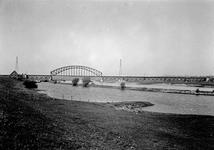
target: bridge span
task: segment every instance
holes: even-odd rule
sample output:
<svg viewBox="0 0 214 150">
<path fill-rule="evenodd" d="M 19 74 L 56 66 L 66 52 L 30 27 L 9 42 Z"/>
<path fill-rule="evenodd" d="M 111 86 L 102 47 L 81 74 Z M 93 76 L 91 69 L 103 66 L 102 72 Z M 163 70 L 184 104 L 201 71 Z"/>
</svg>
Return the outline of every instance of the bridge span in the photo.
<svg viewBox="0 0 214 150">
<path fill-rule="evenodd" d="M 162 83 L 183 84 L 188 84 L 209 85 L 214 85 L 214 77 L 208 76 L 199 76 L 201 77 L 195 76 L 191 76 L 187 77 L 183 76 L 103 76 L 102 72 L 93 68 L 87 67 L 85 66 L 73 65 L 71 66 L 66 66 L 55 69 L 50 72 L 50 75 L 28 75 L 30 79 L 37 80 L 48 80 L 67 81 L 71 81 L 75 78 L 79 78 L 80 80 L 87 77 L 88 78 L 93 81 L 104 82 L 109 82 L 109 83 L 113 82 L 117 82 L 121 80 L 125 81 L 126 82 L 132 82 L 141 84 Z"/>
<path fill-rule="evenodd" d="M 117 82 L 122 79 L 123 80 L 126 82 L 133 82 L 141 84 L 162 83 L 183 84 L 190 84 L 209 85 L 213 85 L 214 87 L 214 78 L 212 77 L 205 76 L 201 77 L 196 77 L 192 76 L 188 77 L 179 76 L 175 77 L 169 76 L 121 76 L 123 77 L 117 76 L 87 76 L 69 75 L 54 75 L 56 76 L 48 75 L 28 75 L 29 79 L 36 80 L 45 81 L 43 80 L 48 80 L 67 81 L 71 81 L 75 78 L 77 78 L 81 79 L 85 77 L 89 77 L 91 81 L 105 82 L 109 82 L 109 83 L 113 82 Z"/>
</svg>

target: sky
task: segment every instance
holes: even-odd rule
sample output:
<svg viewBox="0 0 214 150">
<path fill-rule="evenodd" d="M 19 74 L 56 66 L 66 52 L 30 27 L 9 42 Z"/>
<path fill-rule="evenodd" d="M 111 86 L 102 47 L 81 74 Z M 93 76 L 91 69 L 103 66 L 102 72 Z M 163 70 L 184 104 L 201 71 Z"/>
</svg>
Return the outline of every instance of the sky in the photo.
<svg viewBox="0 0 214 150">
<path fill-rule="evenodd" d="M 9 74 L 16 68 L 16 57 L 18 57 L 18 69 L 19 73 L 35 74 L 50 74 L 50 71 L 64 66 L 77 65 L 87 66 L 103 72 L 103 75 L 119 75 L 120 63 L 120 58 L 122 61 L 122 71 L 123 75 L 144 76 L 160 76 L 164 75 L 183 76 L 195 76 L 214 75 L 214 1 L 210 0 L 143 0 L 139 1 L 135 0 L 92 0 L 82 0 L 78 1 L 70 0 L 0 0 L 0 74 Z"/>
</svg>

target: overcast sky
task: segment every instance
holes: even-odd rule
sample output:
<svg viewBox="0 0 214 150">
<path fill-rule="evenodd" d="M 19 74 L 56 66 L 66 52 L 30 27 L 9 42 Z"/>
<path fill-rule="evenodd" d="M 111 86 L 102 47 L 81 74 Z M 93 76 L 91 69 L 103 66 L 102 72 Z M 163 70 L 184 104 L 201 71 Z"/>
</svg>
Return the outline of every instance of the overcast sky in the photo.
<svg viewBox="0 0 214 150">
<path fill-rule="evenodd" d="M 50 74 L 50 71 L 60 67 L 72 65 L 81 65 L 91 67 L 96 69 L 102 71 L 104 75 L 119 75 L 120 58 L 122 60 L 122 65 L 123 75 L 194 75 L 198 76 L 203 75 L 214 75 L 214 1 L 198 0 L 156 0 L 128 1 L 123 0 L 113 1 L 108 0 L 96 1 L 49 0 L 0 0 L 0 74 L 8 74 L 15 70 L 16 62 L 16 55 L 19 59 L 19 73 L 38 74 Z"/>
</svg>

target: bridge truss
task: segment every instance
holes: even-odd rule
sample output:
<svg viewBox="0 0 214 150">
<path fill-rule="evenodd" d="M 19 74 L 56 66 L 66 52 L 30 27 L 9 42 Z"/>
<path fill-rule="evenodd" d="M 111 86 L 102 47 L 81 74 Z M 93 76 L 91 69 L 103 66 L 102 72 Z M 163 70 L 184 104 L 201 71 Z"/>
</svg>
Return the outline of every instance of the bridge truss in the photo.
<svg viewBox="0 0 214 150">
<path fill-rule="evenodd" d="M 76 65 L 71 65 L 73 66 L 67 66 L 59 68 L 56 69 L 50 72 L 50 75 L 53 76 L 59 75 L 64 76 L 102 76 L 102 72 L 99 71 L 95 69 L 89 67 Z"/>
</svg>

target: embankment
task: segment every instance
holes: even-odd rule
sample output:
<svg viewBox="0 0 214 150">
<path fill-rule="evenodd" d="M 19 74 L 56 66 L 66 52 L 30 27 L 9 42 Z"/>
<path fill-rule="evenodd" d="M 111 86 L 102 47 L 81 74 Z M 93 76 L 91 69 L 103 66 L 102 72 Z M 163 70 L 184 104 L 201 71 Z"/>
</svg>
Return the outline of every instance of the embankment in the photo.
<svg viewBox="0 0 214 150">
<path fill-rule="evenodd" d="M 103 104 L 63 100 L 54 100 L 46 95 L 37 93 L 36 90 L 29 90 L 24 88 L 21 81 L 5 78 L 0 78 L 0 149 L 107 149 L 191 149 L 214 149 L 214 117 L 210 116 L 184 115 L 177 115 L 146 112 L 143 111 L 138 113 L 121 110 L 115 110 L 110 103 Z"/>
</svg>

